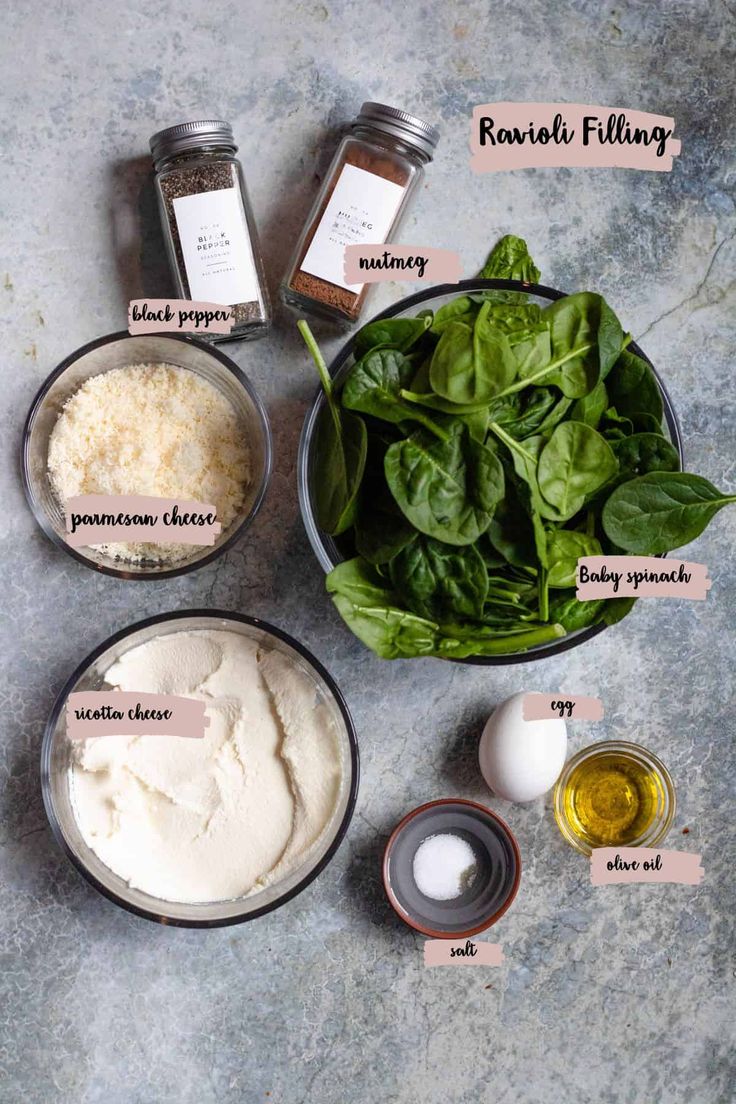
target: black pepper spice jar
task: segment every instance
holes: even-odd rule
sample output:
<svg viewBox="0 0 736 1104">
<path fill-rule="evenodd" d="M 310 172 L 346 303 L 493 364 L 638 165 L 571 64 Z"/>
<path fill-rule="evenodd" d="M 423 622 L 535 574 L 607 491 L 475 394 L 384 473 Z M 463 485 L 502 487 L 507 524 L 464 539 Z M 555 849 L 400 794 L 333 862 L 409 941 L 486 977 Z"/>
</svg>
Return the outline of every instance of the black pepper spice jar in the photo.
<svg viewBox="0 0 736 1104">
<path fill-rule="evenodd" d="M 247 339 L 263 337 L 271 326 L 271 312 L 255 224 L 231 126 L 226 122 L 207 120 L 180 124 L 157 132 L 149 141 L 155 169 L 155 183 L 169 260 L 179 296 L 186 299 L 216 303 L 232 307 L 235 323 L 230 333 L 214 340 Z"/>
</svg>

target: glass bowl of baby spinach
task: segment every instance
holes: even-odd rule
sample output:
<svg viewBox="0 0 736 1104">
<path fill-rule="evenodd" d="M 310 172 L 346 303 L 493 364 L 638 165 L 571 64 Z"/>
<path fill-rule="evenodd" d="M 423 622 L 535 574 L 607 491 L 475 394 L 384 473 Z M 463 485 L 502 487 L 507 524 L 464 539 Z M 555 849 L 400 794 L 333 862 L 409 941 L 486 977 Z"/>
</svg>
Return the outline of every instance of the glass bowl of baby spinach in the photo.
<svg viewBox="0 0 736 1104">
<path fill-rule="evenodd" d="M 535 282 L 539 274 L 528 255 L 522 279 L 478 278 L 428 289 L 394 304 L 361 329 L 342 348 L 328 369 L 321 367 L 322 384 L 305 419 L 297 458 L 300 506 L 309 541 L 327 576 L 327 590 L 350 629 L 381 658 L 435 656 L 473 664 L 508 664 L 544 658 L 585 642 L 625 616 L 635 602 L 627 598 L 579 602 L 574 595 L 577 557 L 631 551 L 615 543 L 603 525 L 603 511 L 614 490 L 631 480 L 682 471 L 682 439 L 671 400 L 653 366 L 601 297 L 589 292 L 568 295 Z M 319 367 L 319 352 L 308 329 L 299 326 Z"/>
</svg>

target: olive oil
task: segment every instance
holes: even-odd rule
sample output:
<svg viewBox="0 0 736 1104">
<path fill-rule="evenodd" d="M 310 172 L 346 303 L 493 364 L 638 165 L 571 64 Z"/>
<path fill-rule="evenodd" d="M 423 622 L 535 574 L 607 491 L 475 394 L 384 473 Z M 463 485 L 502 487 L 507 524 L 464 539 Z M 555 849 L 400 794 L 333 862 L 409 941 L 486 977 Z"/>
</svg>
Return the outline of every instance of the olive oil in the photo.
<svg viewBox="0 0 736 1104">
<path fill-rule="evenodd" d="M 660 815 L 665 801 L 664 789 L 659 773 L 627 752 L 607 751 L 585 758 L 574 767 L 565 781 L 561 796 L 565 819 L 586 850 L 598 847 L 631 845 L 640 842 Z"/>
</svg>

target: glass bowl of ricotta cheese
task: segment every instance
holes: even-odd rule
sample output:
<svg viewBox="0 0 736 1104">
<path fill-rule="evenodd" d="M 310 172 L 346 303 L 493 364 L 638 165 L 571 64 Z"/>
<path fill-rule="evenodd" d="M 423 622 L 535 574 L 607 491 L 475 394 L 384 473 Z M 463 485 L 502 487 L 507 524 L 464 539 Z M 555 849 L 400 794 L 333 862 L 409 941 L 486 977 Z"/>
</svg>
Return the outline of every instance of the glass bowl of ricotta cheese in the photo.
<svg viewBox="0 0 736 1104">
<path fill-rule="evenodd" d="M 150 618 L 110 637 L 83 661 L 57 698 L 46 727 L 42 750 L 41 777 L 44 802 L 55 837 L 72 862 L 93 886 L 116 904 L 142 917 L 165 924 L 189 927 L 213 927 L 243 922 L 282 906 L 312 882 L 333 858 L 347 830 L 357 797 L 359 766 L 356 732 L 343 696 L 328 672 L 301 644 L 282 631 L 253 617 L 214 610 L 190 610 Z M 207 726 L 203 737 L 172 735 L 106 735 L 72 739 L 67 730 L 67 701 L 71 693 L 100 690 L 171 694 L 204 702 Z"/>
</svg>

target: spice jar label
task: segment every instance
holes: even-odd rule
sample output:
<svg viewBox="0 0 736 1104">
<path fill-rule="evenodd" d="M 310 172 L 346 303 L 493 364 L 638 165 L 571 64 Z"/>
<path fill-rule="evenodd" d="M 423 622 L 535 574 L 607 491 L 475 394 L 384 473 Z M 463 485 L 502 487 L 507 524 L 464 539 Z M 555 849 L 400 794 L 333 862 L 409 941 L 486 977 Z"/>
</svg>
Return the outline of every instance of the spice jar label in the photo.
<svg viewBox="0 0 736 1104">
<path fill-rule="evenodd" d="M 359 293 L 361 284 L 349 284 L 345 281 L 344 266 L 344 250 L 347 245 L 364 244 L 377 244 L 385 242 L 405 193 L 405 188 L 376 174 L 350 164 L 345 164 L 300 267 L 302 271 L 340 287 Z"/>
<path fill-rule="evenodd" d="M 206 702 L 180 696 L 155 693 L 141 693 L 117 690 L 72 692 L 68 697 L 66 704 L 66 731 L 69 739 L 80 740 L 111 735 L 167 735 L 188 738 L 203 738 L 210 722 L 205 713 Z"/>
<path fill-rule="evenodd" d="M 66 542 L 73 548 L 121 541 L 183 544 L 202 546 L 213 545 L 223 526 L 216 519 L 215 505 L 195 501 L 143 495 L 109 495 L 89 494 L 69 497 L 65 502 Z"/>
<path fill-rule="evenodd" d="M 590 858 L 590 870 L 591 884 L 595 886 L 630 883 L 666 883 L 698 885 L 702 882 L 704 875 L 700 854 L 640 847 L 606 847 L 593 849 Z"/>
<path fill-rule="evenodd" d="M 258 279 L 248 234 L 245 216 L 239 190 L 232 187 L 174 198 L 173 205 L 191 299 L 227 305 L 253 301 L 259 298 Z"/>
<path fill-rule="evenodd" d="M 577 585 L 576 596 L 579 601 L 619 597 L 674 597 L 695 600 L 705 600 L 713 582 L 708 577 L 706 565 L 677 560 L 643 556 L 582 556 L 577 561 L 576 581 Z"/>
<path fill-rule="evenodd" d="M 504 959 L 502 945 L 467 939 L 461 942 L 444 939 L 429 940 L 424 942 L 424 967 L 469 965 L 482 966 L 501 966 Z"/>
</svg>

